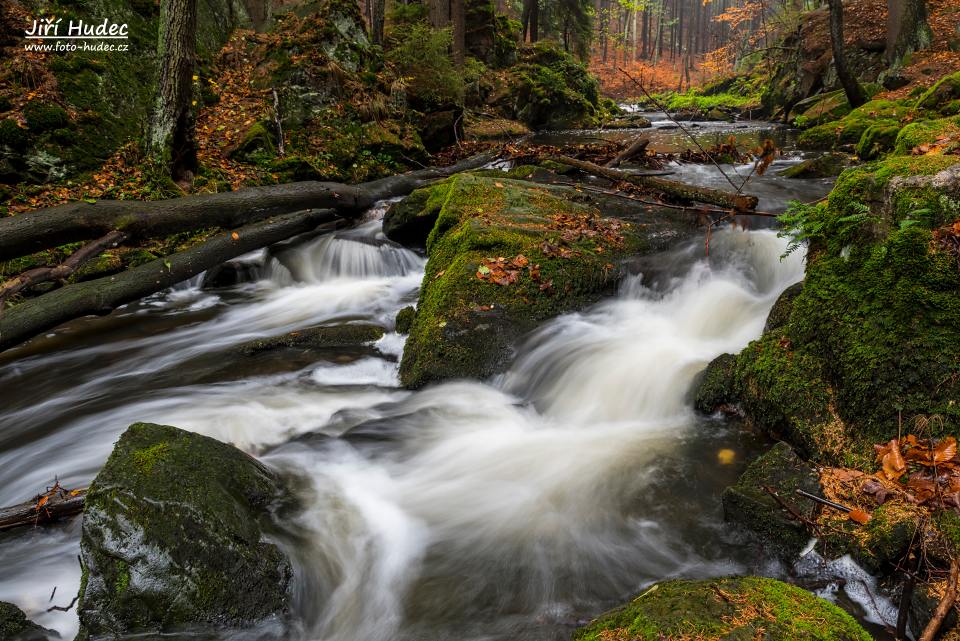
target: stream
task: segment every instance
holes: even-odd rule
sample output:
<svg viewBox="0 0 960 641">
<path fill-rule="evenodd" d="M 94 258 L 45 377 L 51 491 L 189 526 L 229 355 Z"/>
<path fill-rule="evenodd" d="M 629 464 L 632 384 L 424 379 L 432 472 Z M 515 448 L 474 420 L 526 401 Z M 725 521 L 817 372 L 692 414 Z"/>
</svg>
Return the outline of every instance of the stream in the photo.
<svg viewBox="0 0 960 641">
<path fill-rule="evenodd" d="M 295 564 L 294 607 L 300 640 L 383 641 L 390 639 L 567 639 L 574 628 L 662 578 L 752 573 L 780 576 L 785 571 L 722 521 L 719 496 L 764 444 L 721 420 L 695 415 L 688 396 L 694 378 L 717 354 L 738 351 L 760 335 L 768 312 L 781 291 L 804 277 L 801 252 L 781 260 L 787 242 L 770 229 L 725 229 L 714 234 L 708 257 L 701 240 L 677 247 L 622 283 L 619 294 L 584 311 L 554 319 L 522 342 L 511 370 L 489 381 L 455 381 L 412 393 L 399 387 L 397 368 L 405 337 L 392 331 L 396 312 L 415 301 L 426 260 L 382 238 L 379 219 L 387 205 L 379 204 L 360 225 L 270 253 L 246 256 L 256 276 L 253 282 L 209 291 L 198 278 L 99 318 L 81 318 L 0 357 L 0 505 L 19 503 L 58 480 L 67 487 L 87 486 L 128 424 L 139 421 L 170 424 L 232 443 L 284 472 L 307 480 L 301 494 L 308 508 L 290 524 L 298 544 L 286 543 Z M 52 605 L 67 605 L 79 587 L 79 520 L 64 526 L 0 534 L 0 599 L 18 604 L 35 621 L 72 639 L 78 625 L 75 612 L 45 612 Z M 309 327 L 359 322 L 382 324 L 389 332 L 377 342 L 285 357 L 249 356 L 236 349 L 244 342 Z M 751 179 L 747 191 L 761 197 L 761 208 L 781 212 L 790 199 L 815 200 L 829 191 L 831 181 L 783 179 L 774 172 L 802 158 L 783 131 L 775 131 L 784 154 L 765 176 Z M 770 124 L 700 123 L 698 135 L 762 138 Z M 725 180 L 715 166 L 673 166 L 677 180 L 720 187 Z M 866 598 L 851 592 L 839 600 L 864 619 Z M 677 144 L 677 132 L 654 127 L 656 147 Z M 746 175 L 750 166 L 724 169 Z"/>
</svg>

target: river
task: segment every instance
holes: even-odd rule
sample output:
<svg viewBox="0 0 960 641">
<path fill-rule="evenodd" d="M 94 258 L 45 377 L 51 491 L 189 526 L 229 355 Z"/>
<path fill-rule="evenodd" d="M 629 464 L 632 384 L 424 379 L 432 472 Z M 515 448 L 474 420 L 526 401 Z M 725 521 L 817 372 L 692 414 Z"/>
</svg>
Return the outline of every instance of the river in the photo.
<svg viewBox="0 0 960 641">
<path fill-rule="evenodd" d="M 250 255 L 255 281 L 210 291 L 197 279 L 104 316 L 77 320 L 0 357 L 0 506 L 19 502 L 59 480 L 67 487 L 87 486 L 127 425 L 140 420 L 170 424 L 232 443 L 280 470 L 309 479 L 302 496 L 308 507 L 292 524 L 300 543 L 288 549 L 295 561 L 296 638 L 307 640 L 384 641 L 391 639 L 566 639 L 574 627 L 658 579 L 745 573 L 779 574 L 782 570 L 723 522 L 718 498 L 763 444 L 721 420 L 696 416 L 688 396 L 695 375 L 717 354 L 738 351 L 761 333 L 767 313 L 781 291 L 804 277 L 800 252 L 781 260 L 787 242 L 770 229 L 726 229 L 714 234 L 708 257 L 701 240 L 677 247 L 625 279 L 617 296 L 548 323 L 523 342 L 511 370 L 490 381 L 455 381 L 412 393 L 398 387 L 397 364 L 405 338 L 392 331 L 396 312 L 416 300 L 425 259 L 382 238 L 379 205 L 362 225 L 272 253 Z M 45 612 L 52 604 L 66 605 L 79 588 L 79 519 L 65 526 L 0 534 L 0 599 L 15 602 L 36 621 L 70 638 L 78 630 L 75 612 Z M 280 358 L 244 356 L 237 345 L 301 328 L 370 321 L 390 330 L 378 342 Z M 782 210 L 790 198 L 814 200 L 829 190 L 829 181 L 790 181 L 772 172 L 800 158 L 792 152 L 746 190 L 761 196 L 763 209 Z M 674 167 L 681 179 L 708 185 L 725 179 L 715 167 Z M 761 137 L 770 126 L 737 127 L 703 123 L 709 134 Z M 672 140 L 665 129 L 656 145 Z"/>
</svg>

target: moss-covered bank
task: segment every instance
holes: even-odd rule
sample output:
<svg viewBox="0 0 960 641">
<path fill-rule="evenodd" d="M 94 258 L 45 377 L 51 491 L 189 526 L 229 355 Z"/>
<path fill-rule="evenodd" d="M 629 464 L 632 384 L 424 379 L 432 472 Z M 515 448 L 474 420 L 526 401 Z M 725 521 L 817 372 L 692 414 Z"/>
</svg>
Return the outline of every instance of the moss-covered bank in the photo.
<svg viewBox="0 0 960 641">
<path fill-rule="evenodd" d="M 588 626 L 574 633 L 573 641 L 661 641 L 665 639 L 715 641 L 763 640 L 768 641 L 870 641 L 871 637 L 847 614 L 835 606 L 799 588 L 775 580 L 755 577 L 737 577 L 702 581 L 671 581 L 654 586 L 629 603 L 600 617 Z"/>
<path fill-rule="evenodd" d="M 127 429 L 89 490 L 83 517 L 81 551 L 83 574 L 78 608 L 81 624 L 81 636 L 98 637 L 199 628 L 243 627 L 266 620 L 282 619 L 287 611 L 291 565 L 276 545 L 265 540 L 272 510 L 288 498 L 276 474 L 230 445 L 172 427 L 139 423 Z"/>
</svg>

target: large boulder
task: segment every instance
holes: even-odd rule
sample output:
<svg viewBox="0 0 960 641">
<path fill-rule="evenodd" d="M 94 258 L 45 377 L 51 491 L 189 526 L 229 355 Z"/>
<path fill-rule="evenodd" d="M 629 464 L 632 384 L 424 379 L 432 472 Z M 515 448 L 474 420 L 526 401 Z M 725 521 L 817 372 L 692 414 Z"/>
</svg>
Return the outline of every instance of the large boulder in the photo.
<svg viewBox="0 0 960 641">
<path fill-rule="evenodd" d="M 929 155 L 920 157 L 900 156 L 845 172 L 826 202 L 806 210 L 800 225 L 810 244 L 805 282 L 784 322 L 747 347 L 737 358 L 732 383 L 733 393 L 754 425 L 789 441 L 805 455 L 821 463 L 857 465 L 873 469 L 873 445 L 897 436 L 900 425 L 918 416 L 938 415 L 937 427 L 954 434 L 960 425 L 960 277 L 957 225 L 960 220 L 960 164 L 955 156 Z"/>
<path fill-rule="evenodd" d="M 83 571 L 78 608 L 82 634 L 92 638 L 201 628 L 240 628 L 267 621 L 282 622 L 288 610 L 288 587 L 292 566 L 277 545 L 266 540 L 273 531 L 270 515 L 289 498 L 276 474 L 240 450 L 210 438 L 168 426 L 140 423 L 128 427 L 89 489 L 83 518 L 81 552 Z"/>
<path fill-rule="evenodd" d="M 25 614 L 13 604 L 0 601 L 0 641 L 46 641 L 59 638 L 59 634 L 53 631 L 45 629 L 38 625 L 28 620 Z"/>
<path fill-rule="evenodd" d="M 486 377 L 504 368 L 515 340 L 544 320 L 595 301 L 617 281 L 621 272 L 621 260 L 646 245 L 634 226 L 619 220 L 601 217 L 596 209 L 574 202 L 578 195 L 572 190 L 538 185 L 519 180 L 490 178 L 463 174 L 410 196 L 411 203 L 423 203 L 420 215 L 404 207 L 405 227 L 393 227 L 395 238 L 402 228 L 406 239 L 416 242 L 415 233 L 427 228 L 421 219 L 436 220 L 425 243 L 429 258 L 416 312 L 400 368 L 402 383 L 413 388 L 433 381 L 463 377 Z"/>
<path fill-rule="evenodd" d="M 708 639 L 716 641 L 744 641 L 758 639 L 766 641 L 870 641 L 871 637 L 851 616 L 832 604 L 800 588 L 776 580 L 756 577 L 732 577 L 700 581 L 675 580 L 655 585 L 627 604 L 603 615 L 574 633 L 572 641 L 661 641 L 665 639 Z"/>
</svg>

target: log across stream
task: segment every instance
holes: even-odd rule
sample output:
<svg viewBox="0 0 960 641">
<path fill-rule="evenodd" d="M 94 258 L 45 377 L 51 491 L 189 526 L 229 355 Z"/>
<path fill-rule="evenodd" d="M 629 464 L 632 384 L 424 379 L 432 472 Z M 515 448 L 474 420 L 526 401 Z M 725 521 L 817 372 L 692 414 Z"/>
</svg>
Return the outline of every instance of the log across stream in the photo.
<svg viewBox="0 0 960 641">
<path fill-rule="evenodd" d="M 66 487 L 85 487 L 125 427 L 136 420 L 172 424 L 231 442 L 272 466 L 302 476 L 308 509 L 287 525 L 303 535 L 295 549 L 297 597 L 295 608 L 307 639 L 375 640 L 425 638 L 568 639 L 572 626 L 615 604 L 647 582 L 669 575 L 704 576 L 768 569 L 722 523 L 716 498 L 737 476 L 754 445 L 743 435 L 693 415 L 684 394 L 698 371 L 718 353 L 737 350 L 760 333 L 768 310 L 782 289 L 802 278 L 802 256 L 780 261 L 785 242 L 770 230 L 716 232 L 709 259 L 698 241 L 659 257 L 657 270 L 627 278 L 618 294 L 585 313 L 557 318 L 523 344 L 512 370 L 494 381 L 459 381 L 412 393 L 398 388 L 396 367 L 404 337 L 392 331 L 396 311 L 416 300 L 424 259 L 381 238 L 374 208 L 371 222 L 293 247 L 246 255 L 253 281 L 210 291 L 197 278 L 99 317 L 72 321 L 52 334 L 0 355 L 0 506 L 17 503 L 50 485 L 55 474 Z M 14 601 L 38 622 L 70 637 L 76 629 L 75 613 L 46 610 L 69 602 L 79 585 L 78 521 L 54 529 L 21 529 L 0 535 L 0 600 Z M 377 324 L 387 331 L 378 341 L 316 352 L 253 353 L 241 347 L 251 341 L 318 325 Z"/>
</svg>

